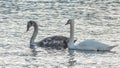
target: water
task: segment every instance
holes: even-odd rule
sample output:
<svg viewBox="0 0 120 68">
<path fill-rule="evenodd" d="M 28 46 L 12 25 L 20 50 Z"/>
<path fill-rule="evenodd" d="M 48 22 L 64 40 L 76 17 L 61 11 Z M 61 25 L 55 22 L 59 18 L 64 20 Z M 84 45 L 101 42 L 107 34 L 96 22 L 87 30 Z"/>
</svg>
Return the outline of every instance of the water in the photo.
<svg viewBox="0 0 120 68">
<path fill-rule="evenodd" d="M 61 35 L 69 37 L 69 26 L 63 25 L 65 24 L 67 20 L 72 18 L 75 19 L 75 38 L 79 39 L 78 40 L 78 41 L 82 41 L 86 39 L 93 39 L 106 43 L 110 45 L 120 45 L 119 40 L 120 42 L 120 35 L 119 37 L 120 31 L 120 22 L 119 24 L 120 18 L 120 1 L 118 0 L 98 0 L 100 1 L 94 0 L 44 0 L 14 0 L 1 0 L 0 3 L 0 42 L 0 68 L 119 68 L 120 66 L 120 50 L 119 52 L 120 46 L 117 47 L 112 50 L 112 52 L 92 52 L 70 51 L 70 54 L 68 50 L 59 51 L 55 50 L 46 50 L 42 48 L 38 48 L 38 53 L 36 56 L 32 56 L 31 50 L 29 48 L 29 42 L 31 35 L 33 31 L 32 27 L 29 32 L 26 33 L 26 25 L 29 20 L 33 20 L 37 22 L 39 25 L 39 33 L 36 39 L 36 41 L 38 41 L 46 37 L 56 35 Z"/>
</svg>

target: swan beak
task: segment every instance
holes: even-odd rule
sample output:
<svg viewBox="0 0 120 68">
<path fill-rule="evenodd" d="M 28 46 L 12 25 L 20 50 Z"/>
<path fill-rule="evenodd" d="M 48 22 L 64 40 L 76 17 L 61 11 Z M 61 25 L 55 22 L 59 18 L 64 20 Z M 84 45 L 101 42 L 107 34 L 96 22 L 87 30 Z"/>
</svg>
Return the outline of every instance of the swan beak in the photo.
<svg viewBox="0 0 120 68">
<path fill-rule="evenodd" d="M 29 28 L 27 28 L 26 32 L 28 32 Z"/>
<path fill-rule="evenodd" d="M 67 24 L 68 23 L 64 24 L 67 25 Z"/>
<path fill-rule="evenodd" d="M 64 25 L 68 25 L 69 23 L 68 22 Z"/>
<path fill-rule="evenodd" d="M 31 26 L 27 25 L 27 29 L 26 32 L 28 32 L 30 27 Z"/>
<path fill-rule="evenodd" d="M 69 23 L 73 20 L 69 19 L 65 25 L 71 24 Z"/>
</svg>

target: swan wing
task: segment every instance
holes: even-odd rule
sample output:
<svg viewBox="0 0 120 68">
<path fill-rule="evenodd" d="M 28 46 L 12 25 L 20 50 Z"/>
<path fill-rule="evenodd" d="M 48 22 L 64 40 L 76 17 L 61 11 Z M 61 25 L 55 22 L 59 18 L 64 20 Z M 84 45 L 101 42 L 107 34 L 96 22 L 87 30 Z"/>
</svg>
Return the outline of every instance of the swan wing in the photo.
<svg viewBox="0 0 120 68">
<path fill-rule="evenodd" d="M 39 40 L 39 45 L 38 46 L 47 48 L 58 49 L 58 50 L 63 48 L 64 49 L 68 48 L 67 47 L 67 43 L 63 42 L 66 41 L 68 41 L 68 38 L 63 36 L 49 36 L 51 37 L 47 37 L 40 41 Z"/>
<path fill-rule="evenodd" d="M 89 39 L 90 40 L 86 40 L 82 42 L 81 42 L 75 46 L 77 47 L 75 48 L 78 48 L 84 50 L 110 50 L 114 47 L 116 46 L 109 46 L 109 45 L 95 40 Z"/>
</svg>

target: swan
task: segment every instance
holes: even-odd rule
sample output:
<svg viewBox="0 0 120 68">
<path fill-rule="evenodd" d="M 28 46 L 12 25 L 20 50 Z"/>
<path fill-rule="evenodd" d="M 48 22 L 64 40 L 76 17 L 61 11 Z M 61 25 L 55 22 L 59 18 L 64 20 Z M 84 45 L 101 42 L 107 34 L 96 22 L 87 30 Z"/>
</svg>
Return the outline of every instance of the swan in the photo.
<svg viewBox="0 0 120 68">
<path fill-rule="evenodd" d="M 27 26 L 27 28 L 26 32 L 28 32 L 30 27 L 34 26 L 32 27 L 34 27 L 34 31 L 30 40 L 30 48 L 34 50 L 35 50 L 35 46 L 42 47 L 55 49 L 59 50 L 62 49 L 66 49 L 67 48 L 67 44 L 69 39 L 68 37 L 60 36 L 55 35 L 57 36 L 55 36 L 47 37 L 38 42 L 36 42 L 34 41 L 38 33 L 38 26 L 36 22 L 34 21 L 28 21 Z M 76 41 L 76 40 L 75 39 L 75 41 Z"/>
<path fill-rule="evenodd" d="M 65 25 L 70 24 L 70 38 L 68 44 L 68 48 L 71 49 L 77 50 L 75 49 L 84 50 L 88 50 L 101 51 L 109 51 L 113 48 L 119 45 L 109 46 L 108 44 L 102 43 L 98 41 L 92 39 L 88 39 L 77 44 L 75 44 L 73 43 L 74 37 L 74 20 L 73 19 L 69 19 Z"/>
</svg>

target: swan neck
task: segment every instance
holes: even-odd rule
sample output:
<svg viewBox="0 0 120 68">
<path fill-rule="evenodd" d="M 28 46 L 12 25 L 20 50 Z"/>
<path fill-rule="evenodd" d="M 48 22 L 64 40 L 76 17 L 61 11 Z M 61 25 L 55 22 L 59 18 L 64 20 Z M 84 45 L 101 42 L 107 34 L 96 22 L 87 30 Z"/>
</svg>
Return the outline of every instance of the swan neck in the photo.
<svg viewBox="0 0 120 68">
<path fill-rule="evenodd" d="M 68 44 L 68 48 L 71 49 L 75 49 L 74 44 L 74 23 L 72 21 L 70 24 L 70 38 Z"/>
<path fill-rule="evenodd" d="M 70 26 L 70 38 L 69 43 L 74 43 L 74 23 L 71 23 Z"/>
<path fill-rule="evenodd" d="M 38 25 L 36 23 L 32 26 L 34 27 L 34 31 L 31 38 L 30 43 L 30 44 L 33 43 L 38 33 Z"/>
</svg>

